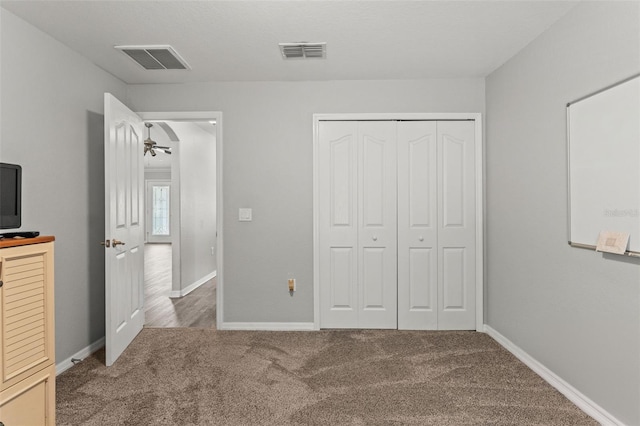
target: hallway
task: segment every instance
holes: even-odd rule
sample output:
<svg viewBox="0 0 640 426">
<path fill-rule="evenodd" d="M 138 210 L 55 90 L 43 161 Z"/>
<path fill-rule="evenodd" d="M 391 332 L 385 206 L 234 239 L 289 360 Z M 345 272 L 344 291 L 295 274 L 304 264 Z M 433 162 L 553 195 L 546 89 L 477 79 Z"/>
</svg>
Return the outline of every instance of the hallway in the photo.
<svg viewBox="0 0 640 426">
<path fill-rule="evenodd" d="M 172 253 L 170 244 L 145 244 L 145 327 L 182 327 L 215 328 L 216 308 L 216 278 L 208 281 L 184 297 L 173 299 L 169 297 L 172 278 L 171 257 Z"/>
</svg>

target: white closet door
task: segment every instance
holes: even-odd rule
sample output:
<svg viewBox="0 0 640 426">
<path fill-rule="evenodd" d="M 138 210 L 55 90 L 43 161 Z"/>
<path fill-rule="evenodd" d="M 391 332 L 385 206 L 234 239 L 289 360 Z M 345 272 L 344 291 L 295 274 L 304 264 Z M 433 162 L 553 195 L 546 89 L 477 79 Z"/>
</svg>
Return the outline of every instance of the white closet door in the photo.
<svg viewBox="0 0 640 426">
<path fill-rule="evenodd" d="M 475 125 L 473 121 L 438 121 L 438 172 L 439 176 L 438 193 L 438 329 L 454 330 L 459 329 L 470 330 L 476 328 L 475 319 L 475 237 L 476 233 L 475 196 Z"/>
<path fill-rule="evenodd" d="M 358 122 L 359 162 L 358 178 L 359 244 L 359 311 L 358 328 L 397 328 L 397 195 L 396 122 L 389 121 Z"/>
<path fill-rule="evenodd" d="M 318 147 L 318 196 L 320 328 L 377 328 L 475 330 L 476 287 L 475 262 L 476 215 L 475 121 L 320 121 Z"/>
<path fill-rule="evenodd" d="M 319 204 L 318 208 L 320 281 L 320 328 L 356 328 L 358 324 L 358 206 L 357 189 L 358 185 L 357 162 L 358 141 L 357 134 L 357 122 L 320 121 L 319 126 L 319 144 L 318 148 L 319 164 Z"/>
<path fill-rule="evenodd" d="M 438 283 L 437 204 L 437 123 L 433 121 L 407 121 L 398 123 L 398 328 L 420 330 L 429 329 L 434 330 L 438 328 L 438 308 L 437 287 Z"/>
<path fill-rule="evenodd" d="M 328 121 L 319 123 L 319 203 L 318 210 L 320 274 L 320 328 L 397 328 L 397 298 L 396 177 L 396 122 L 350 122 Z"/>
<path fill-rule="evenodd" d="M 475 329 L 475 162 L 475 126 L 473 121 L 417 121 L 398 123 L 398 325 L 400 329 Z"/>
</svg>

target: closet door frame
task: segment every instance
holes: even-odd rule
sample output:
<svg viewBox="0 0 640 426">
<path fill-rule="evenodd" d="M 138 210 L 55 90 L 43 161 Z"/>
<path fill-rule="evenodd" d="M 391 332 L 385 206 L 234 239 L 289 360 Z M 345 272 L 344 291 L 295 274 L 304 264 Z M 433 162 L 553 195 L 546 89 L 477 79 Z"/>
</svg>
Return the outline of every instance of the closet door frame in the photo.
<svg viewBox="0 0 640 426">
<path fill-rule="evenodd" d="M 426 121 L 465 120 L 474 121 L 475 135 L 475 217 L 476 225 L 475 252 L 476 314 L 475 329 L 480 332 L 484 332 L 484 308 L 483 235 L 484 223 L 483 219 L 484 203 L 483 189 L 484 185 L 484 143 L 482 121 L 482 115 L 478 113 L 350 113 L 348 114 L 313 114 L 313 121 L 313 253 L 313 262 L 314 274 L 313 278 L 314 304 L 314 329 L 320 330 L 320 275 L 319 216 L 319 122 L 324 121 L 387 121 L 391 120 L 408 121 Z"/>
</svg>

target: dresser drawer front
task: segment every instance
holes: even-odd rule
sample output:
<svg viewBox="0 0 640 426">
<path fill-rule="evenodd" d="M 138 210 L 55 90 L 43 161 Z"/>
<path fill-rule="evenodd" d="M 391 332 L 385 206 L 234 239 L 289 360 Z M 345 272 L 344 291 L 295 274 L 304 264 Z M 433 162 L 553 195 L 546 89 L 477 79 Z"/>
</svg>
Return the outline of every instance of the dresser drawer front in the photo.
<svg viewBox="0 0 640 426">
<path fill-rule="evenodd" d="M 30 376 L 19 383 L 0 393 L 0 419 L 6 426 L 15 425 L 55 425 L 55 367 L 51 366 Z"/>
</svg>

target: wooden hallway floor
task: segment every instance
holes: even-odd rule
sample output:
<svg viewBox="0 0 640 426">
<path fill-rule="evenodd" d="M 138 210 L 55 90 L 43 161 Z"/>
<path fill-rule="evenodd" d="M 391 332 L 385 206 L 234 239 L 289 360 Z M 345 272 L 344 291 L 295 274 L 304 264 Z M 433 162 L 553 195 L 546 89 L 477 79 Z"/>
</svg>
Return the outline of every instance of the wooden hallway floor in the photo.
<svg viewBox="0 0 640 426">
<path fill-rule="evenodd" d="M 215 328 L 216 308 L 216 278 L 210 280 L 182 298 L 168 298 L 171 291 L 172 273 L 172 253 L 170 244 L 146 244 L 144 256 L 145 262 L 145 327 L 184 327 Z"/>
</svg>

